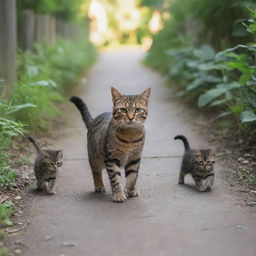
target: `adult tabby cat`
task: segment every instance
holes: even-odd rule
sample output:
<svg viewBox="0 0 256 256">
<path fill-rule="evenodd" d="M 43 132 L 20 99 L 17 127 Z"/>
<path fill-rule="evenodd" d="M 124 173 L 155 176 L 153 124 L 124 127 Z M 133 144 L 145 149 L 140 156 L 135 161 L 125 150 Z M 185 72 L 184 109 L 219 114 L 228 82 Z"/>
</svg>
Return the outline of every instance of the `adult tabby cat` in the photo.
<svg viewBox="0 0 256 256">
<path fill-rule="evenodd" d="M 79 97 L 71 97 L 70 101 L 76 105 L 80 112 L 84 122 L 88 130 L 87 139 L 88 137 L 88 149 L 89 161 L 93 176 L 95 188 L 95 192 L 105 192 L 106 190 L 102 178 L 102 170 L 106 168 L 110 181 L 113 201 L 120 203 L 125 201 L 127 197 L 134 197 L 139 196 L 139 190 L 135 187 L 138 175 L 139 167 L 141 159 L 141 155 L 145 139 L 144 122 L 146 120 L 148 112 L 148 102 L 150 94 L 150 87 L 139 95 L 123 95 L 116 88 L 111 88 L 113 104 L 113 109 L 112 113 L 109 112 L 103 113 L 93 119 L 84 102 Z M 125 169 L 126 182 L 125 189 L 122 188 L 120 167 Z"/>
<path fill-rule="evenodd" d="M 179 135 L 174 138 L 175 140 L 179 139 L 183 141 L 185 148 L 185 152 L 183 156 L 181 168 L 179 178 L 179 184 L 184 184 L 184 179 L 186 174 L 190 173 L 192 177 L 195 182 L 196 186 L 199 191 L 211 191 L 213 186 L 214 178 L 214 173 L 215 153 L 212 149 L 198 149 L 200 150 L 191 149 L 187 140 L 185 136 Z"/>
<path fill-rule="evenodd" d="M 55 194 L 54 187 L 56 179 L 56 174 L 58 167 L 62 166 L 63 153 L 62 150 L 42 150 L 36 142 L 32 137 L 28 137 L 28 138 L 36 148 L 38 154 L 35 161 L 34 167 L 34 171 L 37 182 L 37 190 L 40 191 L 44 191 L 49 195 L 53 195 Z"/>
</svg>

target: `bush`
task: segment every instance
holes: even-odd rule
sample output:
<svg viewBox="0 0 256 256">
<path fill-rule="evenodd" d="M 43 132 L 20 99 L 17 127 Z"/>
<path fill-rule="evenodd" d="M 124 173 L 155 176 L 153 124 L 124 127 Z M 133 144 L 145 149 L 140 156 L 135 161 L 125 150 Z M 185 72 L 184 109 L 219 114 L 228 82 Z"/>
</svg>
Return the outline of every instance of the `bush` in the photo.
<svg viewBox="0 0 256 256">
<path fill-rule="evenodd" d="M 224 36 L 219 36 L 226 42 L 217 46 L 211 40 L 207 40 L 202 37 L 203 33 L 215 33 L 215 24 L 210 24 L 206 14 L 217 6 L 223 5 L 218 14 L 213 14 L 221 16 L 229 9 L 225 1 L 216 1 L 198 15 L 197 20 L 201 19 L 201 23 L 197 23 L 203 27 L 200 30 L 194 29 L 194 35 L 201 35 L 200 39 L 192 40 L 188 33 L 182 32 L 180 36 L 178 32 L 184 19 L 184 14 L 190 10 L 189 4 L 183 10 L 177 9 L 177 13 L 173 13 L 173 18 L 166 23 L 164 28 L 156 37 L 152 47 L 146 57 L 145 63 L 161 71 L 175 84 L 178 91 L 176 95 L 188 100 L 201 108 L 206 107 L 211 107 L 218 108 L 218 118 L 225 118 L 229 116 L 236 120 L 236 127 L 250 135 L 249 139 L 255 138 L 256 126 L 256 67 L 255 63 L 256 55 L 256 48 L 254 42 L 245 44 L 241 43 L 233 46 L 235 36 L 228 33 Z M 249 38 L 255 38 L 256 28 L 256 11 L 249 20 L 245 20 L 243 15 L 243 29 L 240 28 L 241 42 Z M 230 7 L 230 11 L 235 20 L 231 19 L 233 23 L 236 23 L 238 17 L 237 8 L 242 8 L 243 3 L 238 4 L 236 0 Z M 194 0 L 190 3 L 198 3 L 193 12 L 194 13 L 207 3 L 201 0 Z M 225 48 L 218 52 L 218 48 L 226 44 L 234 47 Z M 223 27 L 218 23 L 219 28 L 224 31 L 227 24 Z M 172 36 L 175 30 L 179 36 L 173 37 Z M 181 6 L 178 2 L 174 1 L 177 7 Z M 243 10 L 240 14 L 241 16 L 247 11 Z M 218 39 L 218 32 L 215 37 Z M 203 20 L 206 24 L 201 24 Z M 229 125 L 227 121 L 224 125 Z M 224 19 L 220 19 L 219 22 L 223 21 Z M 247 37 L 242 37 L 242 30 L 243 35 Z M 204 31 L 208 28 L 208 32 Z"/>
<path fill-rule="evenodd" d="M 1 103 L 0 104 L 0 186 L 8 186 L 12 184 L 15 180 L 17 176 L 16 172 L 10 167 L 9 162 L 9 157 L 7 153 L 11 139 L 16 136 L 22 135 L 24 131 L 24 126 L 22 123 L 13 121 L 8 118 L 8 113 L 13 113 L 19 110 L 20 109 L 30 107 L 30 104 L 25 105 L 21 106 L 12 106 Z"/>
<path fill-rule="evenodd" d="M 168 9 L 163 11 L 163 17 L 168 16 L 168 17 L 165 21 L 164 27 L 158 34 L 153 37 L 153 44 L 145 60 L 146 64 L 163 72 L 168 72 L 168 60 L 165 52 L 170 49 L 177 49 L 181 47 L 188 46 L 198 47 L 203 44 L 208 44 L 216 50 L 220 50 L 228 47 L 232 47 L 239 43 L 245 43 L 252 38 L 250 34 L 243 25 L 243 22 L 247 19 L 250 14 L 248 7 L 255 7 L 256 5 L 253 1 L 227 0 L 224 1 L 220 0 L 213 1 L 201 0 L 186 0 L 182 1 L 176 0 L 169 0 L 169 5 Z M 159 0 L 155 2 L 162 2 Z"/>
<path fill-rule="evenodd" d="M 74 43 L 63 41 L 59 41 L 54 47 L 45 48 L 40 45 L 36 45 L 33 51 L 23 52 L 19 51 L 18 68 L 18 81 L 14 86 L 11 94 L 12 104 L 17 105 L 22 105 L 28 103 L 33 104 L 34 108 L 27 108 L 13 114 L 14 118 L 29 125 L 29 129 L 47 129 L 51 126 L 51 121 L 61 114 L 54 103 L 64 101 L 64 96 L 78 81 L 81 74 L 84 69 L 91 65 L 95 58 L 95 50 L 89 42 L 78 43 Z"/>
</svg>

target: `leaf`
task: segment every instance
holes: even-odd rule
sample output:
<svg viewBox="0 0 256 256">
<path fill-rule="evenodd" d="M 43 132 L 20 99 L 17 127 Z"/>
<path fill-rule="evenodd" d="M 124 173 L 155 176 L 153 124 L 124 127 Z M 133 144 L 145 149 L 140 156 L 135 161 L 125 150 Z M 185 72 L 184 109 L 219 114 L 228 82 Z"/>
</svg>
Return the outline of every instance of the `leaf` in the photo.
<svg viewBox="0 0 256 256">
<path fill-rule="evenodd" d="M 242 72 L 244 72 L 248 70 L 250 68 L 246 66 L 245 63 L 237 62 L 230 62 L 228 65 L 228 66 L 238 70 Z"/>
<path fill-rule="evenodd" d="M 206 80 L 202 78 L 198 78 L 196 79 L 187 86 L 187 91 L 189 91 L 196 88 L 202 84 L 204 84 L 202 83 Z"/>
<path fill-rule="evenodd" d="M 196 79 L 191 83 L 187 86 L 187 91 L 189 91 L 198 87 L 204 83 L 206 82 L 211 83 L 218 83 L 222 82 L 222 79 L 216 76 L 210 75 L 202 75 L 202 76 Z"/>
<path fill-rule="evenodd" d="M 200 96 L 198 100 L 198 106 L 201 107 L 205 106 L 206 105 L 214 99 L 223 94 L 226 90 L 224 88 L 220 89 L 216 88 L 217 89 L 212 89 L 201 95 Z"/>
<path fill-rule="evenodd" d="M 30 86 L 49 86 L 49 82 L 45 80 L 41 80 L 39 81 L 38 81 L 30 83 Z"/>
<path fill-rule="evenodd" d="M 27 71 L 27 74 L 29 78 L 31 78 L 36 77 L 39 73 L 38 67 L 34 66 L 28 66 L 26 67 Z"/>
<path fill-rule="evenodd" d="M 25 103 L 25 104 L 13 106 L 10 106 L 6 112 L 4 113 L 7 115 L 8 115 L 15 112 L 19 111 L 23 109 L 29 108 L 33 108 L 37 107 L 37 106 L 31 103 Z"/>
<path fill-rule="evenodd" d="M 206 105 L 214 99 L 225 93 L 230 90 L 236 88 L 240 87 L 240 84 L 236 82 L 231 82 L 233 83 L 226 83 L 218 84 L 216 88 L 212 89 L 201 95 L 200 96 L 198 100 L 198 106 L 201 107 L 205 106 Z"/>
<path fill-rule="evenodd" d="M 205 60 L 210 60 L 214 58 L 215 56 L 215 51 L 208 45 L 204 45 L 202 46 L 198 49 L 196 49 L 193 51 L 195 56 L 200 59 Z"/>
<path fill-rule="evenodd" d="M 226 101 L 227 103 L 228 98 L 227 100 L 226 98 L 221 100 L 216 100 L 211 103 L 211 106 L 216 106 L 224 104 Z"/>
<path fill-rule="evenodd" d="M 250 80 L 251 76 L 251 71 L 249 68 L 248 71 L 247 69 L 245 73 L 244 71 L 242 75 L 241 75 L 239 79 L 239 83 L 242 85 L 246 85 L 249 80 Z"/>
<path fill-rule="evenodd" d="M 229 115 L 233 113 L 231 112 L 227 111 L 229 112 L 224 112 L 220 114 L 216 117 L 216 119 L 228 116 Z"/>
<path fill-rule="evenodd" d="M 242 123 L 247 122 L 255 122 L 256 120 L 256 115 L 253 111 L 247 110 L 248 111 L 244 111 L 241 115 L 241 121 Z"/>
<path fill-rule="evenodd" d="M 207 62 L 209 63 L 205 63 L 198 65 L 198 69 L 201 70 L 206 71 L 215 69 L 215 64 L 212 62 Z"/>
</svg>

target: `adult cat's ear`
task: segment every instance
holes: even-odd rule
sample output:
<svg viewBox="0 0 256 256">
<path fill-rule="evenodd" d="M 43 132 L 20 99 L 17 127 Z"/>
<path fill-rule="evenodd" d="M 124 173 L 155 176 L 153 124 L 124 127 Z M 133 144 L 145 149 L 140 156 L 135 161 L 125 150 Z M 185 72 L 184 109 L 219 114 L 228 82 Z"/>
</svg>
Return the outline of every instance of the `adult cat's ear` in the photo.
<svg viewBox="0 0 256 256">
<path fill-rule="evenodd" d="M 111 91 L 113 103 L 115 103 L 115 101 L 123 96 L 118 90 L 113 87 L 111 87 Z"/>
<path fill-rule="evenodd" d="M 145 100 L 148 101 L 149 99 L 150 94 L 151 92 L 151 88 L 147 88 L 141 95 L 140 93 L 140 97 Z"/>
</svg>

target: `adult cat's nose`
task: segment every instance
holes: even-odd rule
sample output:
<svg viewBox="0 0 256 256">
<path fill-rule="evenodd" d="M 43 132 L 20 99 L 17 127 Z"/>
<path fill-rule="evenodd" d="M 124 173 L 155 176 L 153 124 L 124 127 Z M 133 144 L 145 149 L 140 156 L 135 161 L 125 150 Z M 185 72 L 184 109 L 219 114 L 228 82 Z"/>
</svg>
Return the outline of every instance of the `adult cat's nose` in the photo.
<svg viewBox="0 0 256 256">
<path fill-rule="evenodd" d="M 127 116 L 130 121 L 131 121 L 135 118 L 133 117 L 135 116 L 131 115 L 128 114 Z"/>
</svg>

